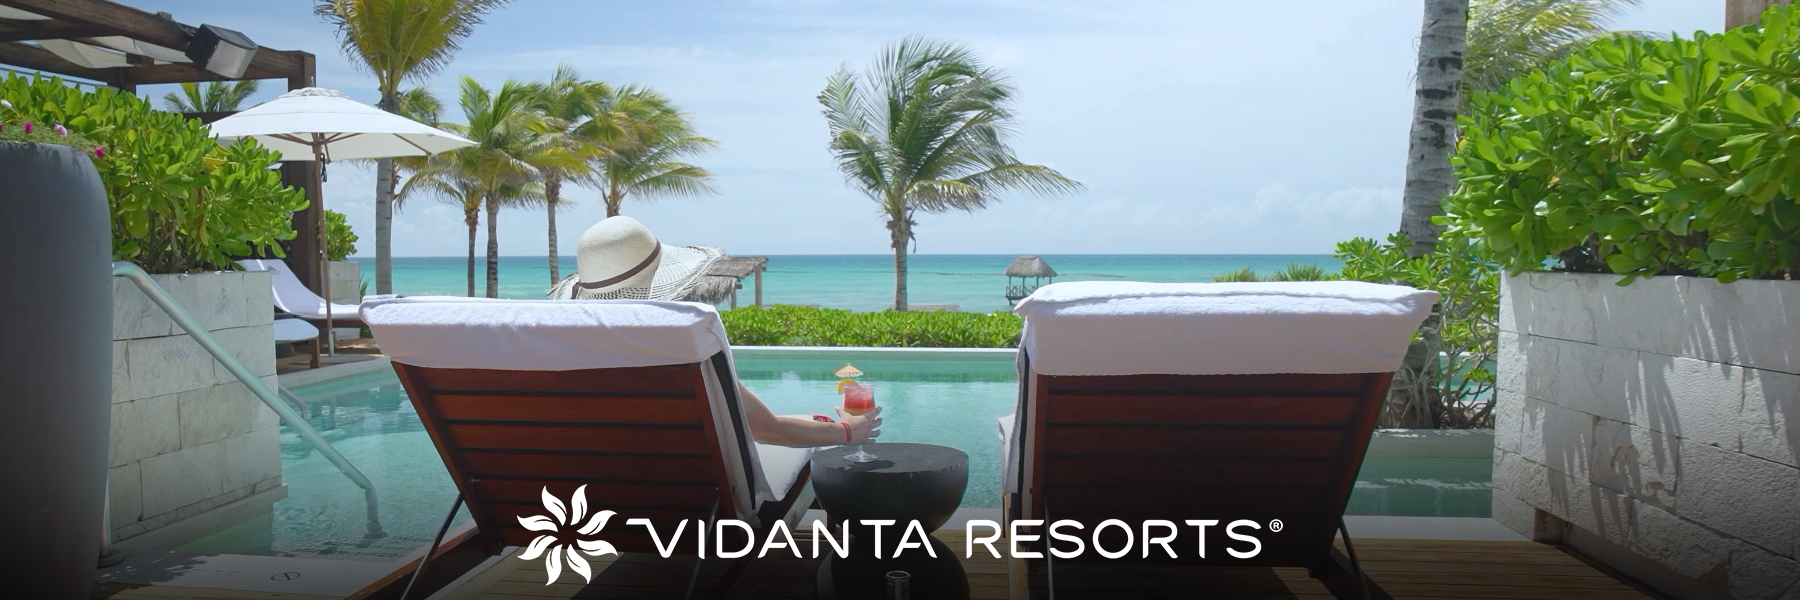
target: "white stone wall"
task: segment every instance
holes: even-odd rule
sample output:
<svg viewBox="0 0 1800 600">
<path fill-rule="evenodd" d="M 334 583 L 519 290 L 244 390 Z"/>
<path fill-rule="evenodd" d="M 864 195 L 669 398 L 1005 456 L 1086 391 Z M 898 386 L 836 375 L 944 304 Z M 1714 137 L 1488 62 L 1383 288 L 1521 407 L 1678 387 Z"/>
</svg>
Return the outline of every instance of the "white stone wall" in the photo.
<svg viewBox="0 0 1800 600">
<path fill-rule="evenodd" d="M 1682 598 L 1800 598 L 1800 434 L 1800 281 L 1742 281 L 1726 285 L 1704 278 L 1658 277 L 1619 287 L 1616 275 L 1528 273 L 1502 282 L 1493 508 L 1494 518 L 1526 535 L 1569 543 L 1598 557 L 1619 556 L 1617 567 Z"/>
<path fill-rule="evenodd" d="M 339 304 L 358 305 L 361 301 L 360 287 L 362 282 L 359 263 L 352 261 L 333 261 L 328 263 L 331 282 L 331 301 Z M 360 338 L 360 328 L 341 328 L 336 328 L 337 338 L 343 340 Z"/>
<path fill-rule="evenodd" d="M 111 523 L 116 539 L 125 539 L 281 485 L 278 417 L 127 279 L 114 278 L 114 328 L 109 479 Z M 262 271 L 158 276 L 152 277 L 267 385 L 276 386 L 270 275 Z"/>
</svg>

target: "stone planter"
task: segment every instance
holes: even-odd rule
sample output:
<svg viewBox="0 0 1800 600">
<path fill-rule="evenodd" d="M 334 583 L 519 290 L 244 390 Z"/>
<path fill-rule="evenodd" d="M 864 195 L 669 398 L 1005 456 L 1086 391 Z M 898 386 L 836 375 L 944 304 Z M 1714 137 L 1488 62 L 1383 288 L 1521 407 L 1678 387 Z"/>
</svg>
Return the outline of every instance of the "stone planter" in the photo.
<svg viewBox="0 0 1800 600">
<path fill-rule="evenodd" d="M 109 284 L 111 247 L 110 217 L 105 189 L 85 151 L 65 146 L 0 142 L 0 249 L 1 312 L 7 320 L 0 337 L 0 444 L 0 528 L 9 540 L 0 557 L 6 566 L 8 597 L 87 598 L 91 591 L 102 531 L 108 418 L 107 337 L 111 324 Z"/>
<path fill-rule="evenodd" d="M 338 304 L 358 305 L 362 301 L 360 263 L 353 261 L 330 261 L 328 271 L 330 277 L 331 301 Z M 360 328 L 340 328 L 336 328 L 337 339 L 344 340 L 355 339 L 361 337 Z"/>
<path fill-rule="evenodd" d="M 1656 277 L 1619 288 L 1616 275 L 1530 273 L 1502 282 L 1493 508 L 1494 519 L 1537 539 L 1563 542 L 1680 598 L 1791 598 L 1800 592 L 1800 460 L 1800 281 L 1743 281 L 1726 284 L 1703 278 Z"/>
<path fill-rule="evenodd" d="M 116 279 L 113 288 L 112 422 L 109 469 L 111 522 L 115 539 L 125 539 L 281 486 L 278 417 L 126 279 Z M 271 388 L 276 385 L 270 275 L 265 272 L 221 272 L 187 275 L 154 275 L 154 279 Z"/>
</svg>

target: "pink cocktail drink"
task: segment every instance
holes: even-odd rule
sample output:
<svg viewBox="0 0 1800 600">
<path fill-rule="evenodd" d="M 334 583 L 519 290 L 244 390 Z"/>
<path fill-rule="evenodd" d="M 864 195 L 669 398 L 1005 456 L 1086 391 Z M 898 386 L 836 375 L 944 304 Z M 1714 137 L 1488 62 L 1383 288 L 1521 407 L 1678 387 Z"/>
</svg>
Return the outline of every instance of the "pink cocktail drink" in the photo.
<svg viewBox="0 0 1800 600">
<path fill-rule="evenodd" d="M 844 384 L 844 391 L 843 410 L 850 415 L 862 415 L 874 410 L 873 388 L 871 384 L 853 384 Z M 844 457 L 848 460 L 860 463 L 874 461 L 877 457 L 864 451 L 860 443 L 855 452 Z"/>
<path fill-rule="evenodd" d="M 874 409 L 874 405 L 872 386 L 865 384 L 845 385 L 843 405 L 845 411 L 852 415 L 862 415 Z"/>
</svg>

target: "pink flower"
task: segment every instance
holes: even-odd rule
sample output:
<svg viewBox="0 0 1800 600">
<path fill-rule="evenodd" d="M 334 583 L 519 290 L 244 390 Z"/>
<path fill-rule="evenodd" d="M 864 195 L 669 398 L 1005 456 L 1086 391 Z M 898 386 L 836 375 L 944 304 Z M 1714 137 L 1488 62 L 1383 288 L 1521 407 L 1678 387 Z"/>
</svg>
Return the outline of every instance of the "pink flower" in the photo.
<svg viewBox="0 0 1800 600">
<path fill-rule="evenodd" d="M 68 132 L 66 128 L 60 124 L 56 124 L 53 128 L 56 133 L 61 136 L 67 136 Z"/>
<path fill-rule="evenodd" d="M 105 153 L 102 147 L 98 147 L 98 146 L 94 148 L 94 153 L 97 158 L 105 158 Z"/>
<path fill-rule="evenodd" d="M 24 130 L 26 134 L 32 133 L 33 129 L 33 125 L 27 121 L 24 125 Z"/>
</svg>

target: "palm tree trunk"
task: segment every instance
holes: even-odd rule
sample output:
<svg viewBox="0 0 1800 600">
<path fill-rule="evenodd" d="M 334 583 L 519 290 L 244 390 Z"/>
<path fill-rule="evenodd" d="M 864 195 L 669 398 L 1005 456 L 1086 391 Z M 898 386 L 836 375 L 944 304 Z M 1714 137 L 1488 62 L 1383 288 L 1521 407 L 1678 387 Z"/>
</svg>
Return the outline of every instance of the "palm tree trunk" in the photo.
<svg viewBox="0 0 1800 600">
<path fill-rule="evenodd" d="M 471 208 L 466 211 L 465 220 L 468 230 L 467 275 L 467 296 L 475 298 L 476 285 L 475 262 L 478 230 L 478 210 Z"/>
<path fill-rule="evenodd" d="M 1469 0 L 1425 0 L 1416 77 L 1417 84 L 1403 191 L 1403 212 L 1399 230 L 1411 239 L 1410 255 L 1415 257 L 1428 254 L 1437 242 L 1441 227 L 1431 222 L 1431 217 L 1443 214 L 1441 200 L 1451 192 L 1455 182 L 1455 174 L 1449 160 L 1457 138 L 1456 120 L 1462 76 Z"/>
<path fill-rule="evenodd" d="M 556 218 L 556 213 L 559 201 L 560 183 L 560 177 L 553 172 L 545 176 L 545 192 L 548 228 L 548 260 L 551 285 L 553 286 L 560 281 Z"/>
<path fill-rule="evenodd" d="M 395 192 L 396 170 L 394 160 L 390 158 L 377 159 L 376 195 L 375 199 L 376 221 L 376 238 L 375 285 L 377 294 L 392 294 L 392 256 L 391 252 L 392 208 Z M 391 93 L 384 93 L 378 105 L 381 109 L 391 112 L 396 112 L 398 107 L 398 97 Z"/>
<path fill-rule="evenodd" d="M 487 225 L 487 263 L 486 296 L 490 298 L 498 298 L 499 275 L 498 270 L 499 248 L 497 237 L 497 217 L 499 209 L 497 194 L 488 193 L 485 203 L 488 220 Z"/>
<path fill-rule="evenodd" d="M 611 217 L 620 216 L 621 212 L 623 197 L 623 193 L 615 187 L 610 189 L 605 199 L 607 213 L 607 217 Z"/>
<path fill-rule="evenodd" d="M 906 252 L 909 245 L 910 235 L 908 220 L 903 214 L 890 222 L 889 227 L 892 234 L 892 243 L 895 253 L 895 300 L 893 310 L 903 312 L 908 310 L 907 289 L 907 259 Z"/>
</svg>

